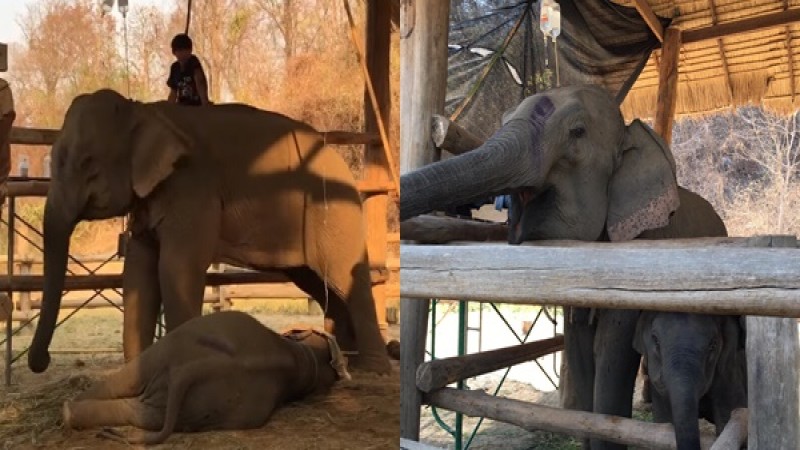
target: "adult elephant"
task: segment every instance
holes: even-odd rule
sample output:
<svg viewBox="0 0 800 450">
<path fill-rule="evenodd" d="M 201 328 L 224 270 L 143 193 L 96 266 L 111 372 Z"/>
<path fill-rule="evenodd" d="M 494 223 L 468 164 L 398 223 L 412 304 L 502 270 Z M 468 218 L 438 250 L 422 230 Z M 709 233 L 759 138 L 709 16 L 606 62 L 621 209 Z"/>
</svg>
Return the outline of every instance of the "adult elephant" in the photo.
<svg viewBox="0 0 800 450">
<path fill-rule="evenodd" d="M 722 236 L 726 234 L 724 225 L 709 203 L 697 195 L 677 186 L 674 160 L 664 141 L 639 119 L 626 126 L 618 106 L 606 90 L 595 86 L 573 86 L 555 89 L 526 98 L 516 109 L 505 116 L 503 126 L 480 147 L 466 154 L 420 168 L 401 177 L 401 221 L 431 211 L 480 200 L 488 195 L 511 194 L 508 241 L 515 245 L 527 240 L 568 239 L 588 241 L 623 241 L 639 237 L 652 239 L 685 237 Z M 566 315 L 571 318 L 565 325 L 565 355 L 568 377 L 563 379 L 565 407 L 630 417 L 636 373 L 640 359 L 632 344 L 639 311 L 621 310 L 601 310 L 592 315 L 586 309 L 576 309 Z M 625 448 L 609 443 L 592 441 L 591 448 Z"/>
<path fill-rule="evenodd" d="M 365 229 L 360 196 L 348 166 L 335 150 L 325 146 L 322 135 L 309 126 L 279 114 L 237 104 L 190 108 L 164 102 L 146 104 L 130 101 L 110 89 L 76 97 L 68 109 L 62 130 L 52 149 L 51 180 L 44 213 L 44 293 L 40 319 L 27 361 L 34 372 L 43 372 L 50 362 L 48 350 L 60 305 L 71 233 L 78 222 L 131 214 L 131 234 L 124 265 L 123 282 L 124 319 L 123 340 L 125 359 L 132 359 L 152 344 L 157 317 L 162 301 L 168 333 L 191 318 L 200 316 L 207 268 L 214 261 L 260 270 L 280 270 L 320 304 L 334 323 L 336 336 L 344 350 L 359 350 L 354 367 L 384 373 L 391 368 L 377 322 L 365 242 Z"/>
</svg>

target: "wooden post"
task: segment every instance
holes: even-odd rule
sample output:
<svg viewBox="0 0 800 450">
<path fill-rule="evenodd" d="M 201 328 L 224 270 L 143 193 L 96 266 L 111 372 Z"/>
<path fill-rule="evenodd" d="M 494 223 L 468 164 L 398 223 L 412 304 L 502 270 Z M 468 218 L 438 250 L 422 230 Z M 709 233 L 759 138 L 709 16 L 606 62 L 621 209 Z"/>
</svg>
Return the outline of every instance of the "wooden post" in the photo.
<svg viewBox="0 0 800 450">
<path fill-rule="evenodd" d="M 384 128 L 388 130 L 391 107 L 390 76 L 390 46 L 391 8 L 388 2 L 380 0 L 370 0 L 367 7 L 366 44 L 366 64 L 380 110 L 380 116 L 384 121 Z M 386 191 L 365 197 L 364 206 L 367 228 L 367 249 L 371 266 L 384 268 L 386 264 L 388 225 L 388 207 L 389 197 Z M 365 149 L 365 182 L 388 184 L 391 178 L 388 172 L 388 162 L 381 144 L 368 144 Z M 373 283 L 372 289 L 379 327 L 385 340 L 387 339 L 388 325 L 386 318 L 386 281 Z M 378 120 L 369 100 L 369 94 L 365 92 L 365 131 L 368 133 L 378 131 Z"/>
<path fill-rule="evenodd" d="M 447 46 L 450 2 L 438 0 L 401 0 L 401 121 L 403 132 L 400 168 L 401 174 L 435 161 L 439 156 L 431 142 L 431 114 L 443 112 L 447 73 Z M 423 362 L 427 331 L 429 300 L 411 300 L 401 298 L 401 412 L 400 437 L 415 441 L 419 440 L 420 412 L 422 397 L 415 384 L 417 367 Z"/>
<path fill-rule="evenodd" d="M 482 145 L 483 141 L 456 123 L 449 120 L 450 119 L 438 114 L 434 114 L 432 118 L 432 138 L 434 143 L 440 150 L 444 150 L 454 155 L 459 155 L 475 149 Z"/>
<path fill-rule="evenodd" d="M 664 38 L 661 62 L 659 70 L 659 79 L 656 116 L 654 129 L 665 141 L 669 146 L 671 142 L 671 136 L 677 97 L 678 75 L 679 58 L 681 45 L 681 30 L 670 26 L 666 31 Z"/>
<path fill-rule="evenodd" d="M 748 386 L 748 449 L 753 450 L 780 449 L 800 449 L 800 427 L 798 385 L 798 338 L 797 321 L 793 319 L 751 316 L 746 318 L 747 342 L 746 346 Z M 797 247 L 795 236 L 773 236 L 768 247 Z M 768 297 L 763 301 L 769 301 Z"/>
</svg>

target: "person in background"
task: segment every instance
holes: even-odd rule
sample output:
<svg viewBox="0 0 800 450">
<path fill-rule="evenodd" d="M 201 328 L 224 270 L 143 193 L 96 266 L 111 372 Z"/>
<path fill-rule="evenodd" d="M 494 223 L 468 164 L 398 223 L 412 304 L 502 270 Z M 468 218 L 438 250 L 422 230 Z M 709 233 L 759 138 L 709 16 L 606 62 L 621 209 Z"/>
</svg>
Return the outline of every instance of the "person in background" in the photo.
<svg viewBox="0 0 800 450">
<path fill-rule="evenodd" d="M 167 101 L 180 104 L 196 106 L 209 104 L 207 82 L 202 66 L 198 58 L 192 52 L 192 39 L 186 34 L 175 35 L 171 43 L 172 53 L 178 60 L 171 65 L 167 86 L 171 89 Z"/>
<path fill-rule="evenodd" d="M 0 206 L 4 204 L 7 193 L 7 183 L 11 166 L 10 143 L 10 134 L 13 123 L 16 117 L 13 100 L 12 92 L 9 83 L 4 79 L 0 77 Z"/>
</svg>

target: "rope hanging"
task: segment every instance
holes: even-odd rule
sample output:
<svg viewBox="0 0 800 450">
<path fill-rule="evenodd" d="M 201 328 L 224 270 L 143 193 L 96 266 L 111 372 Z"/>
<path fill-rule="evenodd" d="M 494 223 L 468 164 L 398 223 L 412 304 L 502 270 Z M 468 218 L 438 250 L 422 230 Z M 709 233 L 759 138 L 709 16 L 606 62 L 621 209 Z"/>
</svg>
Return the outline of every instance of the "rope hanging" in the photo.
<svg viewBox="0 0 800 450">
<path fill-rule="evenodd" d="M 192 5 L 192 0 L 188 0 L 187 11 L 186 23 L 185 28 L 185 34 L 187 34 L 188 36 L 189 30 L 191 17 Z"/>
</svg>

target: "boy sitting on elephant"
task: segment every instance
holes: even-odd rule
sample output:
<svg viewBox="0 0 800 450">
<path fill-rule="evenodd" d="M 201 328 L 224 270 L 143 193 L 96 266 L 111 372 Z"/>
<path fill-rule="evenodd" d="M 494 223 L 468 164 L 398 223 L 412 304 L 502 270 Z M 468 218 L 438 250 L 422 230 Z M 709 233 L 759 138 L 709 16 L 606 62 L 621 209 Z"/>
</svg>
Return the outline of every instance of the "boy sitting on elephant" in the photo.
<svg viewBox="0 0 800 450">
<path fill-rule="evenodd" d="M 63 419 L 67 427 L 81 429 L 94 427 L 131 425 L 141 430 L 125 435 L 106 429 L 101 436 L 133 443 L 157 444 L 165 441 L 173 431 L 200 431 L 218 429 L 248 429 L 262 426 L 280 405 L 319 392 L 327 391 L 337 379 L 349 379 L 345 361 L 334 338 L 323 331 L 293 329 L 281 335 L 266 327 L 245 312 L 227 311 L 203 316 L 190 320 L 157 342 L 119 370 L 63 406 Z"/>
</svg>

